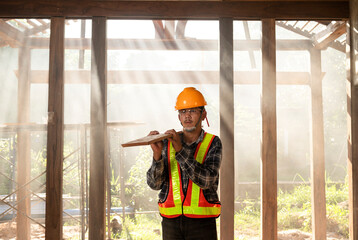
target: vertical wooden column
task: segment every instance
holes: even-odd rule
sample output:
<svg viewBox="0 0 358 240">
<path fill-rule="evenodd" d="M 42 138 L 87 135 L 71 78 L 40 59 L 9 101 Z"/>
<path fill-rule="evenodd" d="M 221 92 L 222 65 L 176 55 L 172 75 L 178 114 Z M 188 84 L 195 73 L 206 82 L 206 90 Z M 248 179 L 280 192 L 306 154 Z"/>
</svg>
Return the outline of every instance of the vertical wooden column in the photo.
<svg viewBox="0 0 358 240">
<path fill-rule="evenodd" d="M 311 157 L 311 181 L 312 179 L 311 188 L 312 218 L 312 223 L 313 239 L 318 240 L 326 239 L 326 210 L 325 187 L 325 170 L 324 147 L 323 109 L 322 96 L 321 54 L 320 50 L 314 49 L 310 49 L 311 75 L 311 132 L 310 143 Z"/>
<path fill-rule="evenodd" d="M 261 172 L 261 232 L 263 240 L 277 240 L 277 148 L 276 103 L 276 49 L 275 26 L 275 19 L 264 19 L 262 22 L 262 74 L 261 111 L 262 119 Z"/>
<path fill-rule="evenodd" d="M 30 235 L 31 231 L 30 226 L 30 219 L 26 216 L 30 216 L 31 212 L 31 196 L 29 190 L 29 186 L 25 185 L 26 183 L 30 181 L 31 173 L 31 169 L 30 134 L 28 130 L 19 130 L 17 134 L 17 186 L 19 190 L 17 194 L 18 207 L 17 220 L 17 239 L 22 239 L 26 240 L 30 239 Z M 31 65 L 31 51 L 24 42 L 24 46 L 19 49 L 19 53 L 18 57 L 19 59 L 18 98 L 18 122 L 20 124 L 29 122 L 30 118 L 30 81 L 29 76 Z"/>
<path fill-rule="evenodd" d="M 52 17 L 51 22 L 49 74 L 49 88 L 48 111 L 48 122 L 47 145 L 47 164 L 46 187 L 46 224 L 45 237 L 49 240 L 62 240 L 62 211 L 63 207 L 62 203 L 63 183 L 63 153 L 64 131 L 64 37 L 65 19 L 62 17 Z"/>
<path fill-rule="evenodd" d="M 220 134 L 223 146 L 223 156 L 220 174 L 220 198 L 222 205 L 220 231 L 220 239 L 225 240 L 230 239 L 234 239 L 234 187 L 235 183 L 234 180 L 235 176 L 234 167 L 234 103 L 233 58 L 233 19 L 229 18 L 222 18 L 219 20 L 220 32 L 220 94 Z"/>
<path fill-rule="evenodd" d="M 347 166 L 349 182 L 349 224 L 350 240 L 358 240 L 358 71 L 357 67 L 358 59 L 357 53 L 358 49 L 358 35 L 357 31 L 358 27 L 358 1 L 350 0 L 350 16 L 349 25 L 347 28 L 348 35 L 347 36 L 347 56 L 350 60 L 349 64 L 347 64 L 347 105 L 348 103 L 347 109 L 348 113 L 347 117 L 348 123 L 347 122 L 348 130 L 348 166 Z"/>
<path fill-rule="evenodd" d="M 106 90 L 107 86 L 106 71 L 106 17 L 94 17 L 92 20 L 92 45 L 91 76 L 91 104 L 90 157 L 90 172 L 89 207 L 89 240 L 101 240 L 105 239 L 106 232 L 105 234 L 106 223 L 105 219 L 106 211 L 106 192 L 107 170 L 107 153 L 106 149 L 107 143 L 107 131 L 106 127 L 107 119 L 107 94 Z"/>
</svg>

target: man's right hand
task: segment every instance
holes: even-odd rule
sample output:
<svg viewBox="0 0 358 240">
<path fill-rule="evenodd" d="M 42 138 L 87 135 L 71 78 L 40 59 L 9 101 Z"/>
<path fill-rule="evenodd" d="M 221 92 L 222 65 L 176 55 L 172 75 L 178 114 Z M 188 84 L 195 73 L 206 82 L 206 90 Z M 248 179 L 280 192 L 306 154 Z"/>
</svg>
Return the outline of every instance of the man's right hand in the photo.
<svg viewBox="0 0 358 240">
<path fill-rule="evenodd" d="M 151 144 L 150 145 L 151 147 L 153 152 L 153 156 L 154 160 L 158 161 L 159 160 L 162 158 L 161 154 L 162 156 L 163 142 L 161 141 L 159 141 Z M 159 133 L 159 132 L 155 130 L 156 131 L 151 131 L 148 135 L 148 136 L 151 135 L 158 135 Z"/>
</svg>

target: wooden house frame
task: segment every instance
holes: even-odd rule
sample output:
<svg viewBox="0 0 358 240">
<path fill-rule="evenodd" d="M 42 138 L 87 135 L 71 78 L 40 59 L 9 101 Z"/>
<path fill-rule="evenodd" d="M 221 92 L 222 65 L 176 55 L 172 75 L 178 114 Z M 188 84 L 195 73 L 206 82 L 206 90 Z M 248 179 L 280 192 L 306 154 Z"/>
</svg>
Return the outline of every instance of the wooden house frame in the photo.
<svg viewBox="0 0 358 240">
<path fill-rule="evenodd" d="M 92 19 L 92 43 L 91 92 L 93 97 L 91 99 L 91 159 L 106 159 L 102 161 L 91 161 L 90 173 L 89 236 L 91 240 L 105 239 L 106 177 L 107 156 L 106 147 L 107 126 L 106 91 L 107 80 L 106 57 L 107 44 L 106 33 L 106 19 L 148 19 L 169 20 L 212 19 L 219 20 L 220 32 L 220 81 L 220 133 L 224 148 L 225 159 L 221 169 L 220 190 L 222 205 L 220 239 L 234 239 L 234 135 L 232 129 L 234 129 L 233 25 L 233 20 L 262 20 L 262 132 L 261 161 L 262 240 L 277 240 L 277 147 L 276 124 L 276 84 L 277 80 L 276 65 L 275 20 L 286 20 L 347 21 L 347 28 L 340 26 L 340 30 L 348 30 L 347 44 L 351 48 L 346 52 L 349 59 L 347 88 L 348 104 L 348 168 L 350 197 L 349 205 L 350 221 L 350 240 L 358 240 L 358 99 L 357 71 L 356 67 L 358 46 L 358 2 L 354 0 L 292 0 L 280 1 L 276 0 L 260 1 L 246 0 L 236 1 L 117 1 L 65 0 L 61 1 L 41 0 L 14 0 L 0 2 L 0 18 L 51 18 L 48 115 L 47 169 L 46 202 L 46 239 L 56 240 L 62 239 L 62 187 L 64 115 L 64 52 L 65 46 L 64 35 L 65 19 L 77 18 Z M 321 75 L 320 66 L 313 64 L 311 68 L 311 80 L 312 104 L 312 145 L 313 153 L 311 165 L 312 189 L 313 235 L 316 240 L 325 239 L 325 194 L 323 145 Z M 19 61 L 19 102 L 25 105 L 29 103 L 29 68 L 26 60 L 29 56 L 29 48 L 21 48 L 20 54 L 24 60 Z M 311 59 L 320 59 L 319 49 L 325 47 L 330 41 L 326 38 L 327 42 L 318 42 L 310 52 Z M 28 153 L 27 135 L 20 137 L 19 145 L 25 160 Z M 29 117 L 27 112 L 18 115 L 19 122 L 27 123 Z M 22 229 L 29 228 L 25 220 L 17 225 Z M 25 235 L 17 239 L 27 239 L 30 237 Z M 9 31 L 9 41 L 14 41 Z M 29 167 L 24 164 L 24 171 Z M 27 178 L 19 181 L 27 182 Z"/>
</svg>

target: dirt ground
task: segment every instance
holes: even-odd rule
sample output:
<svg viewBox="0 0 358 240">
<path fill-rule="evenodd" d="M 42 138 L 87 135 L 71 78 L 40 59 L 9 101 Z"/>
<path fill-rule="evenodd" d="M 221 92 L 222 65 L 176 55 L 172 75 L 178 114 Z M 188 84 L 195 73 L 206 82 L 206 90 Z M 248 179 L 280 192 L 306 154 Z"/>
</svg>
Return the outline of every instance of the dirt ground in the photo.
<svg viewBox="0 0 358 240">
<path fill-rule="evenodd" d="M 298 230 L 287 230 L 278 232 L 278 240 L 312 240 L 312 234 L 308 233 Z M 16 240 L 16 222 L 9 223 L 0 223 L 0 240 Z M 31 224 L 31 239 L 36 240 L 45 239 L 45 230 L 40 225 L 36 224 Z M 64 236 L 64 240 L 73 238 L 80 235 L 80 226 L 64 226 L 63 228 Z M 254 232 L 249 232 L 241 233 L 235 230 L 235 236 L 239 239 L 243 239 L 260 240 L 259 236 L 255 237 L 252 237 L 256 235 Z M 327 240 L 349 240 L 340 237 L 333 233 L 327 233 Z"/>
<path fill-rule="evenodd" d="M 16 222 L 9 222 L 7 223 L 1 223 L 0 226 L 0 239 L 3 240 L 16 240 Z M 44 228 L 37 224 L 31 224 L 31 240 L 36 240 L 45 239 L 45 230 Z M 62 239 L 69 239 L 76 236 L 79 236 L 80 232 L 80 227 L 78 226 L 64 226 L 63 228 L 64 238 Z"/>
<path fill-rule="evenodd" d="M 299 230 L 296 230 L 292 229 L 294 230 L 290 230 L 282 231 L 278 232 L 278 240 L 312 240 L 312 234 L 304 232 Z M 258 233 L 250 232 L 250 231 L 243 233 L 238 232 L 240 231 L 235 231 L 235 236 L 239 239 L 241 239 L 260 240 L 260 237 L 256 234 Z M 327 240 L 347 240 L 349 239 L 342 238 L 336 234 L 334 233 L 327 233 Z"/>
</svg>

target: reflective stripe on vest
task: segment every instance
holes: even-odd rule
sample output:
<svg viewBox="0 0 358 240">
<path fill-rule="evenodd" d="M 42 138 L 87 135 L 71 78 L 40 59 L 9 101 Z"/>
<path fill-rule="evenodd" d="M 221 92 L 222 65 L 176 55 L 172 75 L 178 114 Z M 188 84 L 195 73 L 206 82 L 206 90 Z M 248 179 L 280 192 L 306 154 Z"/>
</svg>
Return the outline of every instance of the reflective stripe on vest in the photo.
<svg viewBox="0 0 358 240">
<path fill-rule="evenodd" d="M 184 198 L 181 182 L 180 167 L 175 158 L 175 151 L 170 142 L 168 144 L 168 169 L 170 169 L 169 177 L 170 183 L 168 197 L 164 203 L 159 203 L 159 210 L 162 216 L 172 218 L 179 216 L 183 214 L 188 217 L 194 218 L 217 217 L 219 216 L 221 207 L 220 203 L 213 204 L 208 202 L 205 198 L 201 188 L 189 179 L 187 194 Z M 215 136 L 211 134 L 205 133 L 203 141 L 198 144 L 194 157 L 201 165 L 204 161 L 211 144 Z"/>
</svg>

